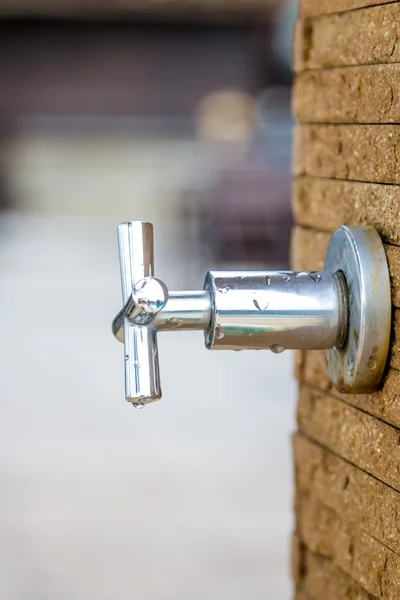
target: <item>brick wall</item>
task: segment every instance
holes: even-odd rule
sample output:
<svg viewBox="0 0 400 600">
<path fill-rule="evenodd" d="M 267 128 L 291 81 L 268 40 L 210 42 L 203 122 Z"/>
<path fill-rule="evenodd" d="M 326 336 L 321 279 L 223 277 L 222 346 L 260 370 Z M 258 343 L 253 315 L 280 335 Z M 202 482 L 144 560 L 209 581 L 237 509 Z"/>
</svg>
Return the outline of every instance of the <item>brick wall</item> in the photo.
<svg viewBox="0 0 400 600">
<path fill-rule="evenodd" d="M 334 390 L 328 377 L 322 351 L 298 354 L 296 369 L 300 387 L 297 416 L 298 430 L 293 439 L 296 487 L 296 531 L 293 541 L 293 576 L 297 587 L 296 600 L 347 600 L 400 599 L 400 126 L 400 2 L 384 0 L 300 0 L 300 16 L 295 28 L 294 49 L 294 66 L 296 73 L 293 104 L 299 124 L 295 131 L 293 205 L 296 224 L 292 242 L 293 267 L 297 270 L 321 270 L 330 234 L 341 224 L 371 224 L 378 230 L 385 244 L 392 282 L 393 322 L 392 348 L 382 388 L 373 395 L 345 396 Z"/>
</svg>

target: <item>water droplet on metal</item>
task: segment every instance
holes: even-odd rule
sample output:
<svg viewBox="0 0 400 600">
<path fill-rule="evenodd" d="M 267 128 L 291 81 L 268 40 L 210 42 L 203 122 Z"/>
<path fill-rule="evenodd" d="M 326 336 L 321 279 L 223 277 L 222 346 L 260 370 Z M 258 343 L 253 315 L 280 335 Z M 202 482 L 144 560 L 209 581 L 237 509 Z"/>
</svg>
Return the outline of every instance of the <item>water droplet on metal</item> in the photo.
<svg viewBox="0 0 400 600">
<path fill-rule="evenodd" d="M 129 355 L 125 355 L 125 361 L 129 361 Z"/>
<path fill-rule="evenodd" d="M 230 289 L 228 286 L 225 286 L 221 288 L 218 288 L 218 292 L 222 294 L 226 294 L 227 293 L 231 290 Z"/>
<path fill-rule="evenodd" d="M 137 360 L 133 362 L 133 365 L 135 369 L 141 368 L 140 367 L 140 362 Z"/>
<path fill-rule="evenodd" d="M 319 283 L 321 280 L 321 275 L 319 273 L 315 272 L 311 272 L 309 275 L 312 280 L 316 283 Z"/>
<path fill-rule="evenodd" d="M 287 283 L 290 282 L 291 278 L 288 274 L 284 274 L 282 277 L 282 280 Z"/>
<path fill-rule="evenodd" d="M 266 276 L 264 279 L 265 284 L 268 286 L 272 285 L 271 284 L 271 278 L 270 276 Z"/>
<path fill-rule="evenodd" d="M 261 307 L 259 303 L 256 299 L 253 299 L 253 303 L 254 305 L 257 309 L 258 310 L 262 312 L 266 310 L 267 310 L 269 303 L 267 302 L 264 307 L 264 308 Z"/>
<path fill-rule="evenodd" d="M 142 410 L 146 405 L 142 403 L 136 403 L 138 404 L 133 404 L 134 408 L 138 410 Z"/>
<path fill-rule="evenodd" d="M 168 320 L 171 327 L 178 328 L 182 326 L 183 325 L 183 321 L 177 318 L 172 318 Z"/>
<path fill-rule="evenodd" d="M 222 326 L 218 325 L 215 330 L 215 337 L 220 340 L 224 338 L 225 336 L 224 328 Z"/>
<path fill-rule="evenodd" d="M 372 369 L 370 370 L 374 370 L 376 369 L 378 365 L 376 359 L 372 357 L 371 357 L 368 362 L 368 368 Z"/>
<path fill-rule="evenodd" d="M 309 276 L 309 273 L 307 272 L 299 272 L 295 274 L 296 278 L 304 278 Z"/>
<path fill-rule="evenodd" d="M 285 347 L 284 347 L 280 345 L 273 345 L 269 347 L 271 348 L 270 349 L 273 353 L 277 354 L 281 354 L 286 350 Z"/>
</svg>

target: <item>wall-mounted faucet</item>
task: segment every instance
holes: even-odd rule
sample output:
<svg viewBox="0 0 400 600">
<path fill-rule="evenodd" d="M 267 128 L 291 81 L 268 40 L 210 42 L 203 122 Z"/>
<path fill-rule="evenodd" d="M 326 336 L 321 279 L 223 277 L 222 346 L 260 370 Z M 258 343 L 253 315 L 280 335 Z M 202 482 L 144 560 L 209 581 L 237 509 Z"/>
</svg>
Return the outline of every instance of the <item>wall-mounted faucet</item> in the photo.
<svg viewBox="0 0 400 600">
<path fill-rule="evenodd" d="M 277 272 L 263 271 L 211 272 L 207 274 L 203 291 L 187 292 L 169 292 L 164 283 L 154 277 L 153 225 L 145 222 L 129 222 L 119 225 L 118 232 L 123 308 L 114 320 L 112 327 L 115 336 L 125 347 L 125 385 L 126 399 L 138 408 L 161 398 L 157 336 L 157 332 L 173 332 L 187 330 L 203 330 L 207 349 L 244 350 L 268 349 L 278 355 L 287 349 L 324 349 L 332 383 L 341 391 L 347 393 L 370 393 L 378 387 L 383 375 L 388 354 L 391 323 L 391 299 L 389 274 L 383 245 L 377 232 L 372 227 L 341 227 L 332 235 L 323 272 Z"/>
</svg>

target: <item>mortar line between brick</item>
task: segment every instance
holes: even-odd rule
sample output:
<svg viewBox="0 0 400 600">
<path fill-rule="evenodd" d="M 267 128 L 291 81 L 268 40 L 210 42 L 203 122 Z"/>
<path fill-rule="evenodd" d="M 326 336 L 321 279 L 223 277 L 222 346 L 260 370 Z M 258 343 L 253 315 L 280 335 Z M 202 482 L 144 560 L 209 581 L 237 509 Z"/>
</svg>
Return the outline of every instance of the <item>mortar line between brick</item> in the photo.
<svg viewBox="0 0 400 600">
<path fill-rule="evenodd" d="M 297 124 L 301 126 L 324 127 L 384 127 L 400 127 L 400 123 L 329 123 L 309 122 L 305 122 L 297 121 Z M 390 185 L 400 185 L 397 183 L 393 183 Z"/>
<path fill-rule="evenodd" d="M 319 176 L 305 174 L 303 175 L 292 175 L 291 179 L 294 181 L 304 179 L 310 179 L 316 181 L 323 181 L 351 183 L 355 183 L 367 185 L 369 184 L 374 185 L 384 186 L 399 187 L 400 189 L 400 184 L 393 183 L 387 182 L 388 183 L 370 181 L 366 181 L 354 179 L 335 178 Z M 322 126 L 331 126 L 331 124 L 319 124 Z"/>
<path fill-rule="evenodd" d="M 365 528 L 365 526 L 358 520 L 349 518 L 343 515 L 334 508 L 330 506 L 325 502 L 319 499 L 318 495 L 313 491 L 312 487 L 305 487 L 297 486 L 296 490 L 303 494 L 308 498 L 310 497 L 320 503 L 324 507 L 332 511 L 343 521 L 350 524 L 358 525 L 361 532 L 365 533 L 368 536 L 384 547 L 389 551 L 398 557 L 400 557 L 400 553 L 389 546 L 379 538 L 378 538 Z M 297 534 L 300 540 L 301 539 L 298 533 Z"/>
<path fill-rule="evenodd" d="M 336 71 L 342 69 L 355 69 L 373 67 L 381 67 L 400 66 L 400 61 L 394 61 L 390 62 L 385 62 L 381 63 L 369 62 L 358 64 L 347 64 L 339 65 L 331 67 L 312 67 L 295 71 L 295 75 L 298 76 L 304 73 L 309 73 L 322 72 L 324 71 L 329 72 Z"/>
<path fill-rule="evenodd" d="M 333 127 L 386 127 L 400 127 L 400 122 L 349 122 L 343 121 L 332 123 L 324 123 L 317 121 L 297 121 L 298 125 L 315 127 L 319 126 L 326 127 L 326 126 Z M 400 185 L 398 184 L 391 184 L 394 185 Z"/>
<path fill-rule="evenodd" d="M 385 6 L 389 6 L 393 4 L 398 4 L 400 0 L 392 0 L 394 1 L 374 4 L 369 6 L 359 7 L 351 9 L 320 14 L 313 16 L 307 16 L 299 15 L 299 20 L 304 21 L 314 20 L 326 17 L 333 15 L 342 15 L 347 13 L 358 12 L 367 10 L 371 10 L 378 7 Z"/>
<path fill-rule="evenodd" d="M 387 545 L 360 526 L 360 531 L 364 533 L 375 541 L 382 546 L 391 553 L 398 557 L 400 555 L 389 547 Z M 352 521 L 343 517 L 333 509 L 332 509 L 323 502 L 322 502 L 317 499 L 321 504 L 323 506 L 328 509 L 333 511 L 340 519 L 346 523 L 357 525 L 357 521 Z M 336 568 L 337 568 L 343 572 L 332 557 L 323 553 L 319 551 L 320 552 L 314 552 L 317 556 L 321 556 L 326 559 L 332 561 Z M 303 540 L 300 533 L 296 529 L 296 534 L 301 544 L 307 548 L 308 548 L 307 544 Z M 359 581 L 355 582 L 368 593 L 371 595 L 363 586 Z M 376 596 L 371 596 L 374 598 Z M 309 493 L 312 495 L 312 492 Z"/>
<path fill-rule="evenodd" d="M 386 486 L 395 492 L 400 495 L 400 491 L 392 486 L 386 482 L 380 479 L 371 473 L 363 469 L 358 465 L 352 462 L 330 448 L 321 443 L 320 441 L 313 438 L 300 429 L 297 431 L 297 435 L 299 435 L 313 444 L 314 444 L 322 449 L 327 452 L 342 460 L 362 473 L 367 475 L 371 477 L 378 482 Z"/>
<path fill-rule="evenodd" d="M 295 222 L 294 225 L 310 232 L 321 233 L 332 233 L 336 230 L 332 229 L 321 229 L 313 226 L 305 225 L 304 225 L 299 222 Z M 384 246 L 394 247 L 395 248 L 400 248 L 400 243 L 399 245 L 387 243 L 388 242 L 384 241 Z M 334 181 L 336 180 L 332 180 L 330 181 Z"/>
<path fill-rule="evenodd" d="M 342 570 L 332 558 L 325 555 L 319 552 L 315 552 L 311 550 L 303 540 L 299 537 L 300 544 L 311 554 L 315 556 L 320 557 L 330 562 L 334 567 L 338 571 L 342 574 L 347 578 L 348 578 L 361 589 L 366 592 L 370 600 L 383 600 L 383 598 L 380 599 L 366 590 L 366 588 L 358 581 L 352 578 L 349 574 Z M 304 593 L 299 586 L 300 590 Z"/>
<path fill-rule="evenodd" d="M 365 184 L 382 185 L 397 187 L 400 187 L 400 183 L 383 182 L 375 181 L 369 181 L 353 179 L 336 178 L 319 176 L 314 176 L 305 174 L 303 175 L 293 175 L 291 179 L 296 179 L 302 177 L 311 177 L 315 179 L 334 181 Z M 329 124 L 328 126 L 335 126 Z M 326 125 L 319 125 L 321 126 L 326 126 Z M 347 127 L 352 125 L 346 125 Z M 315 126 L 314 124 L 310 126 Z M 339 125 L 342 127 L 344 125 Z M 400 127 L 400 123 L 398 126 Z"/>
<path fill-rule="evenodd" d="M 357 406 L 348 403 L 345 399 L 340 397 L 333 394 L 328 390 L 323 390 L 314 384 L 310 383 L 306 381 L 302 381 L 301 384 L 302 385 L 329 397 L 329 399 L 336 400 L 347 407 L 351 408 L 376 420 L 390 427 L 400 433 L 400 427 L 395 426 L 394 424 L 386 421 L 380 417 L 365 410 Z"/>
</svg>

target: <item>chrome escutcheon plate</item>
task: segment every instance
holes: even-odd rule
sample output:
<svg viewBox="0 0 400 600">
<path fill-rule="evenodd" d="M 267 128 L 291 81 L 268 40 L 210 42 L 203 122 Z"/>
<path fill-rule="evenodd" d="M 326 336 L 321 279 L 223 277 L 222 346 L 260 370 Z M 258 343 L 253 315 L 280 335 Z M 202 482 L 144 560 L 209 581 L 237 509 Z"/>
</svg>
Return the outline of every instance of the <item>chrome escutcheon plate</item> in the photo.
<svg viewBox="0 0 400 600">
<path fill-rule="evenodd" d="M 342 347 L 324 351 L 330 377 L 336 388 L 341 392 L 349 394 L 370 393 L 378 388 L 384 374 L 389 350 L 391 323 L 391 296 L 389 272 L 383 244 L 376 230 L 371 227 L 341 227 L 332 236 L 328 249 L 325 262 L 325 269 L 334 273 L 341 272 L 344 276 L 348 293 L 348 327 L 346 339 Z"/>
</svg>

